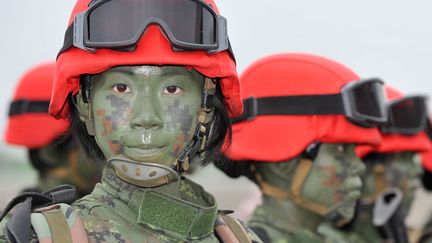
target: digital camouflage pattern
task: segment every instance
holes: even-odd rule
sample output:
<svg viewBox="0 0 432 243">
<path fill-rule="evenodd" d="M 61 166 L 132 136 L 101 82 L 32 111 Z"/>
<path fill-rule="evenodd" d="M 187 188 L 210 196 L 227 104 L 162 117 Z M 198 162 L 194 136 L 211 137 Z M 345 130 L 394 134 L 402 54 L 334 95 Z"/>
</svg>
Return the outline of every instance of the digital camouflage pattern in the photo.
<svg viewBox="0 0 432 243">
<path fill-rule="evenodd" d="M 114 156 L 125 157 L 132 160 L 169 166 L 177 157 L 191 139 L 196 126 L 197 117 L 201 102 L 201 94 L 204 76 L 193 70 L 189 70 L 183 67 L 171 66 L 158 67 L 154 66 L 139 66 L 129 67 L 115 67 L 93 78 L 91 103 L 96 133 L 95 137 L 101 150 L 108 159 Z M 81 108 L 80 112 L 86 112 L 88 108 Z"/>
<path fill-rule="evenodd" d="M 77 106 L 82 120 L 92 122 L 95 129 L 95 138 L 100 149 L 107 158 L 124 158 L 141 164 L 141 168 L 154 164 L 165 168 L 172 164 L 192 138 L 197 122 L 198 113 L 201 109 L 201 95 L 204 77 L 192 69 L 176 66 L 121 66 L 92 77 L 91 96 L 87 104 L 83 100 L 80 92 L 77 96 Z M 89 242 L 220 242 L 225 235 L 215 233 L 215 228 L 219 229 L 234 225 L 244 233 L 235 236 L 246 237 L 241 242 L 261 242 L 253 233 L 239 222 L 219 214 L 215 199 L 200 186 L 185 178 L 164 185 L 148 187 L 135 186 L 128 178 L 120 178 L 111 163 L 106 165 L 101 183 L 96 185 L 92 193 L 75 202 L 72 206 L 76 209 L 84 227 Z M 136 170 L 137 175 L 144 171 Z"/>
<path fill-rule="evenodd" d="M 77 201 L 71 206 L 65 204 L 55 205 L 58 209 L 63 211 L 71 231 L 78 239 L 87 240 L 91 243 L 113 242 L 150 242 L 154 243 L 161 242 L 222 242 L 215 232 L 216 218 L 220 213 L 217 208 L 215 200 L 212 195 L 207 193 L 202 187 L 185 178 L 179 183 L 174 183 L 160 187 L 144 189 L 130 184 L 120 179 L 115 173 L 113 167 L 106 167 L 101 183 L 97 185 L 92 193 Z M 31 219 L 35 234 L 32 239 L 44 243 L 52 242 L 49 227 L 43 215 L 34 212 Z M 257 243 L 262 242 L 256 235 L 241 222 L 236 221 L 243 226 L 250 240 Z M 3 220 L 0 224 L 2 233 L 7 220 Z M 4 235 L 0 235 L 0 242 L 7 242 Z M 173 192 L 178 191 L 179 195 L 173 196 Z"/>
<path fill-rule="evenodd" d="M 416 153 L 412 152 L 398 152 L 400 153 L 377 154 L 365 158 L 365 163 L 367 167 L 367 172 L 363 178 L 364 184 L 364 192 L 362 196 L 363 197 L 375 198 L 382 190 L 388 187 L 394 187 L 399 188 L 402 192 L 404 197 L 403 200 L 403 210 L 407 213 L 413 200 L 415 189 L 419 186 L 420 182 L 419 176 L 421 172 L 420 160 Z"/>
<path fill-rule="evenodd" d="M 346 221 L 352 220 L 356 203 L 360 195 L 361 184 L 360 176 L 365 170 L 364 164 L 355 156 L 354 145 L 330 144 L 322 144 L 301 188 L 301 196 L 309 200 L 329 208 L 330 212 L 335 212 Z M 326 221 L 326 215 L 321 215 L 306 208 L 302 205 L 296 203 L 289 198 L 276 198 L 270 195 L 263 195 L 263 204 L 257 207 L 248 225 L 262 238 L 260 232 L 266 232 L 271 242 L 347 242 L 343 232 L 333 226 L 337 222 L 331 222 L 327 225 L 323 225 Z M 292 179 L 300 158 L 296 158 L 287 162 L 275 163 L 255 163 L 256 171 L 266 182 L 273 186 L 289 193 L 292 183 Z"/>
<path fill-rule="evenodd" d="M 215 199 L 200 186 L 187 179 L 183 179 L 180 184 L 176 183 L 156 188 L 145 189 L 131 185 L 118 178 L 112 168 L 108 167 L 101 184 L 97 185 L 93 193 L 77 201 L 73 206 L 80 210 L 80 214 L 90 242 L 210 242 L 220 242 L 214 232 L 215 223 L 218 212 Z M 249 231 L 250 237 L 256 242 L 260 242 L 254 234 Z M 176 197 L 172 192 L 180 192 Z"/>
<path fill-rule="evenodd" d="M 366 167 L 366 173 L 363 178 L 364 186 L 362 196 L 354 219 L 345 230 L 348 237 L 357 240 L 354 242 L 384 242 L 375 228 L 372 223 L 372 213 L 373 203 L 377 195 L 387 188 L 392 187 L 399 188 L 403 194 L 402 209 L 406 216 L 411 205 L 416 187 L 419 185 L 419 181 L 420 165 L 414 152 L 402 152 L 400 153 L 393 153 L 368 156 L 364 159 Z"/>
</svg>

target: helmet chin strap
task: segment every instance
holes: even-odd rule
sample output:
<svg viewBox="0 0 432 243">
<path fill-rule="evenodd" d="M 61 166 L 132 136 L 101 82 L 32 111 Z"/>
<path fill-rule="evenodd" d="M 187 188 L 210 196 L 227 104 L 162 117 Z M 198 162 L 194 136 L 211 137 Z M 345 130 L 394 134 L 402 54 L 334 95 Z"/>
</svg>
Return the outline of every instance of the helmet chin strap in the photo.
<svg viewBox="0 0 432 243">
<path fill-rule="evenodd" d="M 344 218 L 336 209 L 344 204 L 341 202 L 336 204 L 329 208 L 329 207 L 320 204 L 310 200 L 302 196 L 301 190 L 303 186 L 305 180 L 311 168 L 313 163 L 311 159 L 302 158 L 299 163 L 294 173 L 291 185 L 290 192 L 288 191 L 274 186 L 265 181 L 259 173 L 255 172 L 256 179 L 263 193 L 264 194 L 278 199 L 289 200 L 293 201 L 297 205 L 303 208 L 307 209 L 320 215 L 334 223 L 338 227 L 343 225 L 348 222 Z"/>
<path fill-rule="evenodd" d="M 117 157 L 115 157 L 108 159 L 108 164 L 112 164 L 114 167 L 117 175 L 123 180 L 134 185 L 147 188 L 160 186 L 176 182 L 180 182 L 180 175 L 189 169 L 193 157 L 205 150 L 208 139 L 211 135 L 212 125 L 208 117 L 213 107 L 213 96 L 215 95 L 216 83 L 211 79 L 206 77 L 204 83 L 202 97 L 201 108 L 199 112 L 198 111 L 197 123 L 192 139 L 185 147 L 178 157 L 168 166 L 151 163 L 145 163 Z"/>
</svg>

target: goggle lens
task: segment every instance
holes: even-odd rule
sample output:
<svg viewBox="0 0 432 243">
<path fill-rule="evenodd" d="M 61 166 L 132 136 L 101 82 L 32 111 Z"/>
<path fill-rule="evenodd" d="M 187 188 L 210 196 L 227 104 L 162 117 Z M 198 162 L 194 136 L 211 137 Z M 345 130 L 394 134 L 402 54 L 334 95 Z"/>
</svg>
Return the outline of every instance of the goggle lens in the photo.
<svg viewBox="0 0 432 243">
<path fill-rule="evenodd" d="M 369 117 L 373 117 L 380 118 L 385 117 L 385 113 L 383 104 L 385 104 L 384 96 L 385 98 L 383 83 L 379 82 L 366 82 L 354 88 L 352 92 L 357 113 Z"/>
<path fill-rule="evenodd" d="M 394 130 L 415 129 L 419 131 L 423 129 L 426 123 L 426 102 L 425 98 L 421 97 L 411 97 L 409 98 L 403 99 L 390 105 L 389 108 L 389 126 Z"/>
<path fill-rule="evenodd" d="M 163 26 L 165 32 L 169 32 L 177 41 L 191 44 L 216 45 L 216 17 L 204 5 L 194 1 L 188 0 L 112 0 L 106 1 L 94 8 L 88 13 L 87 20 L 88 31 L 87 31 L 88 45 L 103 43 L 124 43 L 138 40 L 147 25 L 151 23 L 157 23 Z"/>
</svg>

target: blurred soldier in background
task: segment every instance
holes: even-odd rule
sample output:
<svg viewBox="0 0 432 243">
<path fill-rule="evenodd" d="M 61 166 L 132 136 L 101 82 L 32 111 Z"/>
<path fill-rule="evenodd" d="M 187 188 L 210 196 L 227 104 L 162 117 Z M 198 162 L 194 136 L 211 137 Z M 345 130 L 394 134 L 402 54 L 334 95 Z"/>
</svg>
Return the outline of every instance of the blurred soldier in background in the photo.
<svg viewBox="0 0 432 243">
<path fill-rule="evenodd" d="M 412 206 L 406 220 L 406 224 L 410 233 L 410 242 L 420 242 L 424 243 L 428 242 L 432 242 L 432 173 L 432 150 L 422 153 L 422 161 L 423 173 L 421 177 L 422 181 L 422 186 L 416 192 Z M 432 119 L 429 118 L 426 129 L 426 132 L 432 144 Z"/>
<path fill-rule="evenodd" d="M 355 218 L 345 229 L 348 233 L 350 242 L 380 242 L 389 237 L 393 242 L 406 242 L 406 228 L 403 226 L 405 217 L 411 205 L 416 187 L 419 185 L 420 166 L 419 153 L 427 151 L 431 148 L 429 140 L 424 131 L 427 119 L 426 114 L 426 97 L 422 96 L 407 96 L 403 97 L 401 93 L 387 86 L 386 90 L 388 101 L 388 110 L 389 118 L 387 123 L 381 126 L 383 141 L 380 146 L 358 146 L 356 150 L 358 156 L 365 162 L 366 168 L 366 173 L 362 178 L 364 186 L 362 196 L 358 204 Z M 380 200 L 379 195 L 384 192 L 388 188 L 396 188 L 401 191 L 400 212 L 394 211 L 394 216 L 390 215 L 389 220 L 393 217 L 400 217 L 386 223 L 398 225 L 387 225 L 396 232 L 384 232 L 380 233 L 381 226 L 374 223 L 374 218 L 383 217 L 378 214 L 383 213 L 385 209 L 378 209 L 379 205 L 374 202 Z"/>
<path fill-rule="evenodd" d="M 103 163 L 98 163 L 87 160 L 82 153 L 79 153 L 78 148 L 73 140 L 70 136 L 63 136 L 68 132 L 69 126 L 69 120 L 57 120 L 48 114 L 48 110 L 52 89 L 55 66 L 54 62 L 39 64 L 27 72 L 19 81 L 12 101 L 9 110 L 9 118 L 5 135 L 5 139 L 8 144 L 22 146 L 28 149 L 28 156 L 32 166 L 38 171 L 38 180 L 36 185 L 32 188 L 25 189 L 28 191 L 44 191 L 62 184 L 73 184 L 77 189 L 77 196 L 80 197 L 90 193 L 96 183 L 100 180 L 102 173 Z"/>
<path fill-rule="evenodd" d="M 364 173 L 365 168 L 361 160 L 355 156 L 355 148 L 356 144 L 379 145 L 382 139 L 376 125 L 385 122 L 387 118 L 385 107 L 383 81 L 376 79 L 360 80 L 360 77 L 348 68 L 336 62 L 322 57 L 305 54 L 281 54 L 261 59 L 252 65 L 242 74 L 241 78 L 245 109 L 242 116 L 233 120 L 232 147 L 227 157 L 235 161 L 229 166 L 219 168 L 233 178 L 244 174 L 258 184 L 263 194 L 263 204 L 257 207 L 249 223 L 250 227 L 257 233 L 264 242 L 347 242 L 337 228 L 345 224 L 352 219 L 356 202 L 361 194 L 361 184 L 360 175 Z"/>
</svg>

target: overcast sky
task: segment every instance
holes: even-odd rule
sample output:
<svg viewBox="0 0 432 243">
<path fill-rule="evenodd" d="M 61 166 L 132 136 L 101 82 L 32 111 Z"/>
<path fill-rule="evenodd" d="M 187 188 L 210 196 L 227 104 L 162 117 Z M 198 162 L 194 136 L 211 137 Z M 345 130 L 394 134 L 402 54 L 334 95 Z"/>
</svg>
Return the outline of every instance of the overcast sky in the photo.
<svg viewBox="0 0 432 243">
<path fill-rule="evenodd" d="M 237 59 L 238 67 L 240 72 L 256 59 L 266 55 L 281 52 L 307 52 L 323 55 L 341 62 L 350 67 L 363 77 L 378 76 L 407 93 L 418 92 L 432 94 L 432 85 L 430 72 L 432 71 L 432 13 L 432 1 L 428 0 L 364 0 L 360 1 L 332 0 L 321 1 L 317 0 L 215 0 L 224 16 L 228 19 L 230 39 Z M 76 1 L 70 0 L 1 0 L 0 5 L 2 12 L 0 16 L 0 66 L 2 73 L 3 88 L 0 92 L 0 130 L 4 130 L 7 108 L 16 82 L 24 71 L 41 61 L 54 59 L 63 42 L 63 36 L 71 9 Z"/>
</svg>

